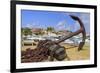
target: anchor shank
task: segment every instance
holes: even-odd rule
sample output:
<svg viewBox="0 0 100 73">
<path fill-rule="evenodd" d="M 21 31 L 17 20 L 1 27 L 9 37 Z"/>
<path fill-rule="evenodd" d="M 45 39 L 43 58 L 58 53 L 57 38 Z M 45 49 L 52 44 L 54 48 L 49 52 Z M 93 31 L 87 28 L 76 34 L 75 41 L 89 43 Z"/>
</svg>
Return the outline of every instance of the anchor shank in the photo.
<svg viewBox="0 0 100 73">
<path fill-rule="evenodd" d="M 59 40 L 55 42 L 58 44 L 74 36 L 77 35 L 83 31 L 81 29 L 73 33 L 71 33 L 63 38 L 62 38 Z"/>
</svg>

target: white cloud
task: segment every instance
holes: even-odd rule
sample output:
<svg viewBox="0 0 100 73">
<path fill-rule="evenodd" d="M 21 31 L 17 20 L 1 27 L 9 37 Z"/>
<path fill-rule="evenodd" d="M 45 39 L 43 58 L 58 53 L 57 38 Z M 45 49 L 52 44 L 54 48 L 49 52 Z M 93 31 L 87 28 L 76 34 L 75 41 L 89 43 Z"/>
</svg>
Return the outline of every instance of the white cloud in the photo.
<svg viewBox="0 0 100 73">
<path fill-rule="evenodd" d="M 70 30 L 70 27 L 66 20 L 61 20 L 63 21 L 58 22 L 57 27 L 58 30 L 63 30 L 61 29 L 66 30 Z M 66 26 L 67 26 L 67 27 L 66 28 Z"/>
<path fill-rule="evenodd" d="M 23 27 L 32 28 L 32 24 L 27 24 Z"/>
<path fill-rule="evenodd" d="M 23 27 L 27 28 L 25 27 L 30 28 L 37 28 L 35 27 L 40 26 L 36 23 L 31 23 L 33 24 L 27 24 Z"/>
<path fill-rule="evenodd" d="M 60 26 L 64 26 L 66 23 L 67 22 L 63 20 L 63 21 L 58 22 L 58 24 L 56 25 Z"/>
</svg>

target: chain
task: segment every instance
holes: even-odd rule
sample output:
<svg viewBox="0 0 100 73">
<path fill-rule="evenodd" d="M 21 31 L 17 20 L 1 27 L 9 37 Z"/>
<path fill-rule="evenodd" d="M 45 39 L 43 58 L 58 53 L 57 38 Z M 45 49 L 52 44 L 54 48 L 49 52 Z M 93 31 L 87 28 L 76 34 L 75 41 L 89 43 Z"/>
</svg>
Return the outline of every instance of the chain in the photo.
<svg viewBox="0 0 100 73">
<path fill-rule="evenodd" d="M 44 41 L 40 41 L 37 46 L 37 48 L 33 49 L 29 49 L 31 48 L 26 49 L 26 51 L 22 51 L 21 54 L 21 61 L 22 63 L 31 62 L 40 62 L 48 59 L 49 53 L 48 48 L 44 47 L 46 46 L 41 46 L 47 42 L 46 40 Z"/>
</svg>

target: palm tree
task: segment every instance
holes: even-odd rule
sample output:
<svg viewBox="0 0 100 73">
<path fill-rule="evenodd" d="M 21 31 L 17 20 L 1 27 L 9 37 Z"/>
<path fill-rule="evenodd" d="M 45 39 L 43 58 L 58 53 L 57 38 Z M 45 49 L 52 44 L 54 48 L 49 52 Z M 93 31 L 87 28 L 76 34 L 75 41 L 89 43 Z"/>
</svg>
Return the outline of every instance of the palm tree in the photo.
<svg viewBox="0 0 100 73">
<path fill-rule="evenodd" d="M 53 32 L 55 29 L 52 27 L 47 27 L 47 34 L 49 32 Z"/>
</svg>

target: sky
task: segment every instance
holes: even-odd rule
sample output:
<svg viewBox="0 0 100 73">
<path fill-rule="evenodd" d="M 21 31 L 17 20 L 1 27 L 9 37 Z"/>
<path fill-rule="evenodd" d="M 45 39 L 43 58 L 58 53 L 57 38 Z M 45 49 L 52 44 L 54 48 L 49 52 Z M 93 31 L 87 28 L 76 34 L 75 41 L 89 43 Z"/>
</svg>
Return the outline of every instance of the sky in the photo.
<svg viewBox="0 0 100 73">
<path fill-rule="evenodd" d="M 82 13 L 76 12 L 71 13 L 73 12 L 60 12 L 56 11 L 58 12 L 54 11 L 46 11 L 32 10 L 21 10 L 21 27 L 37 28 L 41 28 L 46 29 L 48 27 L 52 27 L 56 29 L 54 30 L 68 30 L 74 32 L 80 28 L 79 24 L 77 23 L 79 22 L 77 22 L 70 17 L 69 15 L 73 15 L 77 16 L 81 19 L 84 24 L 86 30 L 86 34 L 87 32 L 89 35 L 90 31 L 90 14 L 88 13 L 84 13 L 80 12 Z"/>
</svg>

